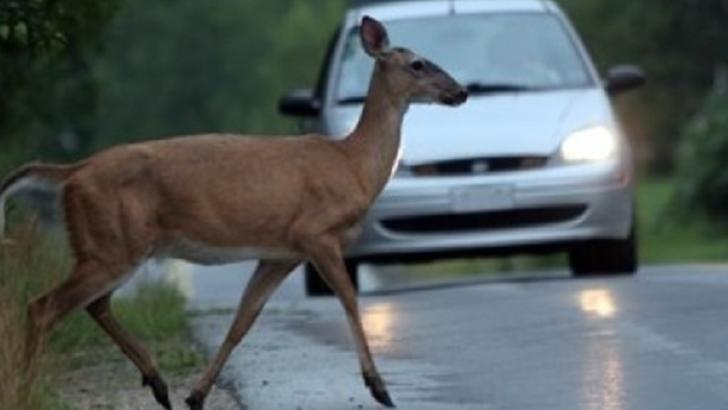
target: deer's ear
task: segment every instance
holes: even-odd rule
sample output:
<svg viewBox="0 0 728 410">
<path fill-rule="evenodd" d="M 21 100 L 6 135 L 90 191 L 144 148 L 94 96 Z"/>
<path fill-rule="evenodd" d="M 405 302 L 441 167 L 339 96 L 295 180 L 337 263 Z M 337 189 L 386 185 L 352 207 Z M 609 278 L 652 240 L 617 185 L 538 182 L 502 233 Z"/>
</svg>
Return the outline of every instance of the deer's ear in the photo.
<svg viewBox="0 0 728 410">
<path fill-rule="evenodd" d="M 389 39 L 385 28 L 380 22 L 368 16 L 364 16 L 361 24 L 360 35 L 364 50 L 371 56 L 375 58 L 379 57 L 384 52 L 388 50 L 389 46 Z"/>
</svg>

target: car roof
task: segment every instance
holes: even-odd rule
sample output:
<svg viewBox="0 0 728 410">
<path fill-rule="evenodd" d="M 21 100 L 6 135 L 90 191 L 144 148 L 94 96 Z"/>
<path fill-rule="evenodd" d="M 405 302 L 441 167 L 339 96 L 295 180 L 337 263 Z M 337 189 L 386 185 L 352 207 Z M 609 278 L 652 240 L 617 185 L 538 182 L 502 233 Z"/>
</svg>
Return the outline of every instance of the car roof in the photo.
<svg viewBox="0 0 728 410">
<path fill-rule="evenodd" d="M 463 14 L 488 12 L 541 11 L 557 11 L 556 6 L 549 0 L 408 0 L 397 0 L 393 1 L 377 1 L 364 3 L 350 9 L 346 19 L 350 22 L 358 22 L 362 15 L 371 15 L 384 21 L 398 19 L 445 15 L 452 13 Z"/>
</svg>

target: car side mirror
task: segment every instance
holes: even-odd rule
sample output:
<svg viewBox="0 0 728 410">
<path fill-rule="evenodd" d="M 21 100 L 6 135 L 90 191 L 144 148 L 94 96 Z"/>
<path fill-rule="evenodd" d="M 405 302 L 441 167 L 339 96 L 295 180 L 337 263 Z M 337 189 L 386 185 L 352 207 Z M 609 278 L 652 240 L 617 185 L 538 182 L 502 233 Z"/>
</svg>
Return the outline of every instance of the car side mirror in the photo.
<svg viewBox="0 0 728 410">
<path fill-rule="evenodd" d="M 625 64 L 612 67 L 608 70 L 605 82 L 605 89 L 610 96 L 614 96 L 626 91 L 640 87 L 645 84 L 646 78 L 643 70 L 639 66 Z"/>
<path fill-rule="evenodd" d="M 278 105 L 278 112 L 284 115 L 299 117 L 313 117 L 318 116 L 321 110 L 321 101 L 313 95 L 313 91 L 309 89 L 298 89 L 290 92 L 280 98 Z"/>
</svg>

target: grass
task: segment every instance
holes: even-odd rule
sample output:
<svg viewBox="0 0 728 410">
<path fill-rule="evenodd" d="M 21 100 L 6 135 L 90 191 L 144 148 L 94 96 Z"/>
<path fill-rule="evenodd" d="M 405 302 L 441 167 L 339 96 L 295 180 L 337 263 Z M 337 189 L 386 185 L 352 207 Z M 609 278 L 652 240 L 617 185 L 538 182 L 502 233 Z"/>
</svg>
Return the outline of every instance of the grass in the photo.
<svg viewBox="0 0 728 410">
<path fill-rule="evenodd" d="M 644 264 L 692 263 L 705 262 L 728 262 L 728 233 L 718 231 L 704 218 L 697 213 L 676 212 L 673 199 L 674 181 L 669 178 L 647 178 L 638 182 L 636 194 L 637 202 L 640 262 Z M 555 268 L 566 268 L 566 255 L 555 254 L 543 256 L 523 256 L 483 259 L 466 259 L 442 261 L 414 266 L 408 270 L 421 276 L 430 277 L 444 276 L 451 277 L 463 277 L 477 275 L 502 276 L 524 271 Z"/>
<path fill-rule="evenodd" d="M 112 310 L 127 331 L 140 340 L 155 358 L 163 374 L 179 373 L 195 367 L 201 363 L 201 358 L 189 345 L 189 326 L 188 317 L 185 312 L 185 298 L 176 288 L 161 280 L 142 282 L 132 295 L 116 298 L 112 302 Z M 128 361 L 110 341 L 110 340 L 85 312 L 79 311 L 72 314 L 58 325 L 57 329 L 50 338 L 50 349 L 53 357 L 52 366 L 61 370 L 86 366 L 102 360 Z"/>
<path fill-rule="evenodd" d="M 59 234 L 39 235 L 31 224 L 15 230 L 11 235 L 16 242 L 10 245 L 0 245 L 0 347 L 0 397 L 6 407 L 21 410 L 63 410 L 72 408 L 59 402 L 56 393 L 65 370 L 110 361 L 122 363 L 127 360 L 83 310 L 76 311 L 60 322 L 50 335 L 48 346 L 38 364 L 40 377 L 29 379 L 22 370 L 25 308 L 28 301 L 64 279 L 72 262 L 64 245 L 63 237 Z M 189 326 L 184 297 L 176 288 L 162 281 L 141 283 L 133 294 L 112 300 L 112 308 L 122 325 L 139 339 L 157 359 L 163 373 L 181 372 L 199 365 L 201 359 L 189 346 Z"/>
<path fill-rule="evenodd" d="M 655 264 L 701 262 L 723 262 L 728 261 L 728 233 L 719 231 L 697 212 L 686 213 L 677 211 L 673 199 L 674 183 L 672 179 L 664 178 L 662 179 L 649 179 L 642 181 L 638 186 L 637 195 L 640 249 L 642 262 Z"/>
<path fill-rule="evenodd" d="M 429 263 L 406 266 L 408 272 L 416 273 L 417 277 L 434 278 L 443 276 L 461 278 L 477 275 L 484 276 L 495 276 L 514 275 L 519 272 L 543 269 L 550 269 L 566 265 L 566 255 L 558 254 L 551 255 L 531 256 L 530 255 L 520 256 L 485 258 L 457 259 L 438 261 Z"/>
<path fill-rule="evenodd" d="M 46 379 L 39 379 L 25 374 L 23 370 L 24 324 L 25 305 L 36 290 L 50 287 L 55 275 L 54 269 L 67 264 L 68 258 L 47 243 L 31 240 L 32 229 L 29 225 L 17 234 L 18 241 L 11 245 L 0 245 L 0 305 L 0 370 L 0 395 L 8 408 L 21 409 L 56 409 L 63 408 L 55 405 L 52 390 Z M 36 370 L 30 373 L 43 373 Z M 41 253 L 40 247 L 47 251 Z"/>
</svg>

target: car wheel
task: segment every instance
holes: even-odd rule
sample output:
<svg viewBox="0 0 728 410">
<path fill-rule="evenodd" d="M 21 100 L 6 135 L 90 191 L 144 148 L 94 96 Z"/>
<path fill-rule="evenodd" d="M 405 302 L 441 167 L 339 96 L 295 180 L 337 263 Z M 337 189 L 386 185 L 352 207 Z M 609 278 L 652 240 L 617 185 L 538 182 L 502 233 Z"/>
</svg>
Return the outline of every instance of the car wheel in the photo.
<svg viewBox="0 0 728 410">
<path fill-rule="evenodd" d="M 333 291 L 321 277 L 316 268 L 310 263 L 305 263 L 305 284 L 306 294 L 309 296 L 333 296 Z M 358 284 L 358 274 L 357 276 L 358 265 L 356 262 L 346 260 L 346 268 L 355 291 L 358 292 L 359 287 Z"/>
<path fill-rule="evenodd" d="M 573 277 L 583 277 L 605 275 L 631 275 L 636 272 L 638 264 L 638 257 L 635 228 L 625 240 L 598 240 L 588 241 L 574 246 L 569 252 L 569 264 Z"/>
</svg>

